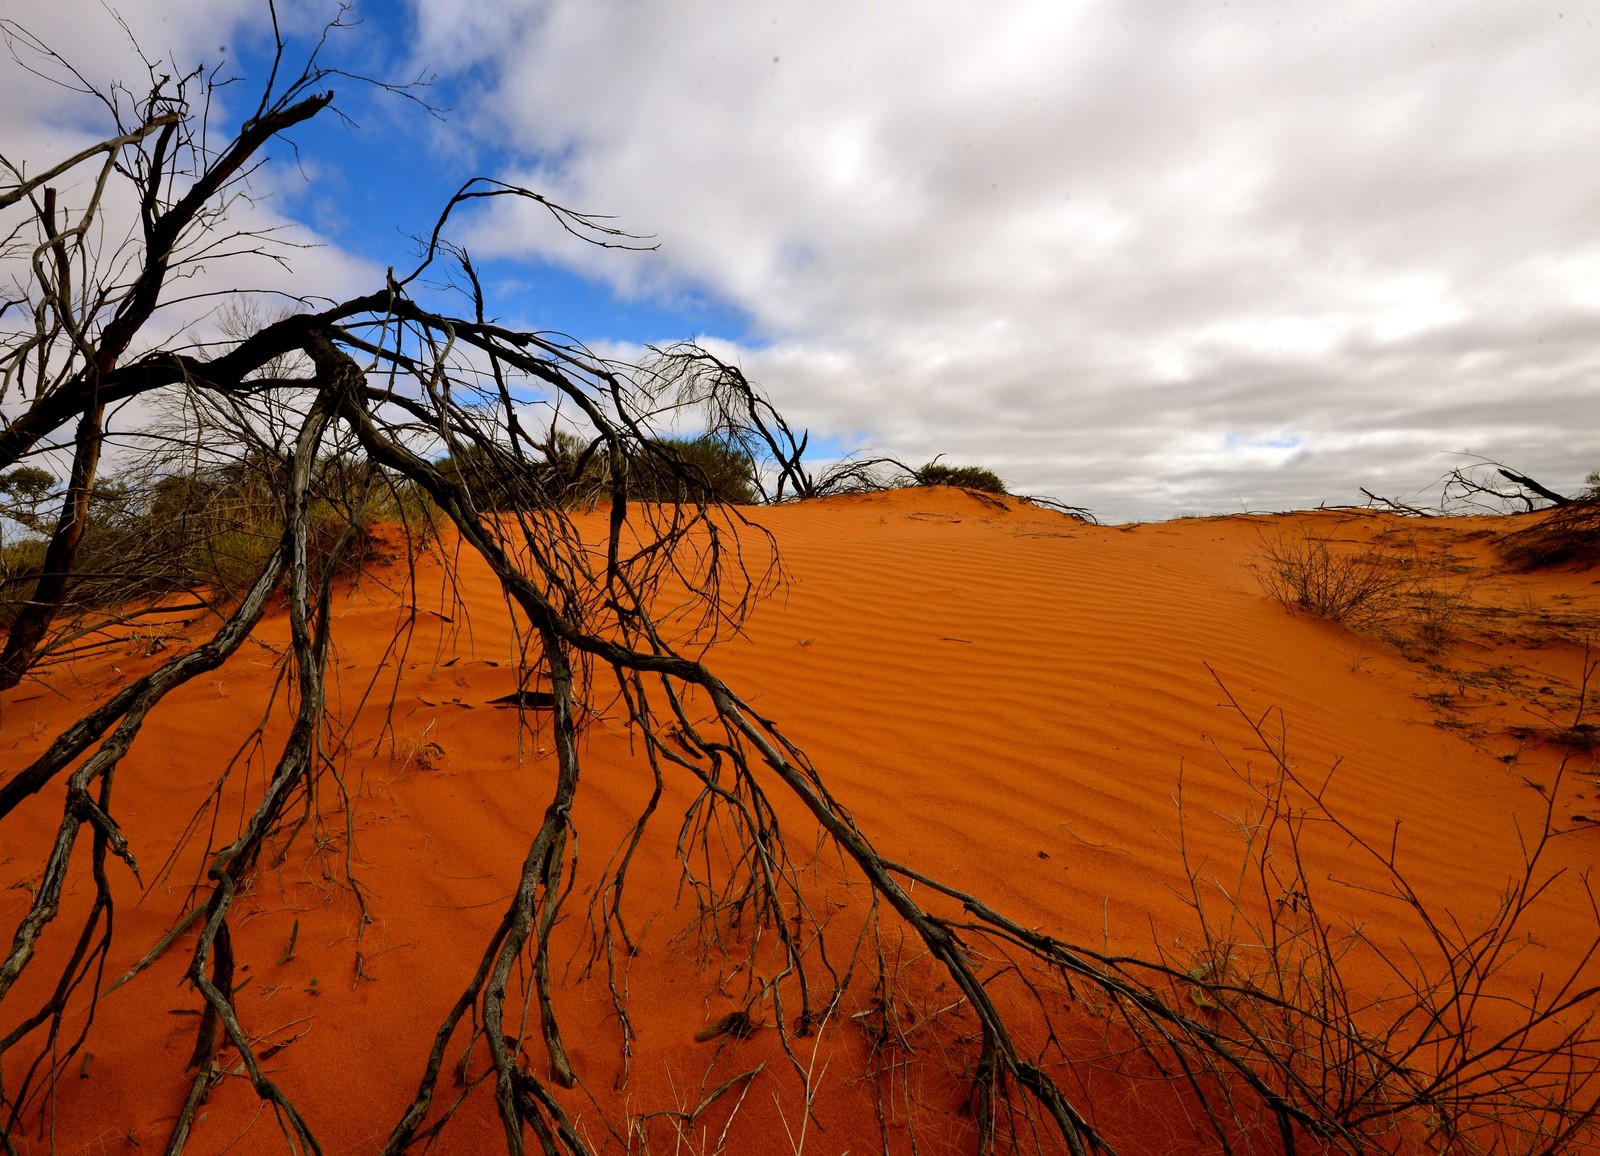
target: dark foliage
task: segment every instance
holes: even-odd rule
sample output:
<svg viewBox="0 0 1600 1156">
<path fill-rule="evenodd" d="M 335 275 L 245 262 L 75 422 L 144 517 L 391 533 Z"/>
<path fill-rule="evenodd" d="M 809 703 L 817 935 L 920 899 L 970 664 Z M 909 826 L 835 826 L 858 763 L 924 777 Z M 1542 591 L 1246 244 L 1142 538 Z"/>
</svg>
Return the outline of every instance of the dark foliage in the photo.
<svg viewBox="0 0 1600 1156">
<path fill-rule="evenodd" d="M 987 468 L 971 466 L 950 466 L 935 460 L 912 472 L 913 484 L 919 486 L 952 486 L 991 494 L 1004 495 L 1009 492 L 999 476 Z"/>
<path fill-rule="evenodd" d="M 1549 511 L 1536 524 L 1506 535 L 1500 542 L 1501 553 L 1512 563 L 1529 569 L 1567 565 L 1588 568 L 1600 563 L 1600 499 L 1591 492 Z"/>
</svg>

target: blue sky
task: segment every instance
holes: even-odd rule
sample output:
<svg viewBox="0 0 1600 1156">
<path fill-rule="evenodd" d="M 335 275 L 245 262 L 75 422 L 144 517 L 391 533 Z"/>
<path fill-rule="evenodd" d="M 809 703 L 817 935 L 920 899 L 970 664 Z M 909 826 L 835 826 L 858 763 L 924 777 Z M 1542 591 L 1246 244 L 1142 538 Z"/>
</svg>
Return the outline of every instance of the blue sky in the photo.
<svg viewBox="0 0 1600 1156">
<path fill-rule="evenodd" d="M 456 140 L 460 152 L 442 164 L 428 138 L 467 128 L 459 111 L 483 76 L 478 68 L 440 74 L 412 51 L 417 25 L 412 11 L 400 4 L 365 4 L 352 11 L 353 26 L 332 32 L 324 57 L 364 76 L 388 78 L 407 85 L 407 97 L 348 78 L 330 78 L 343 118 L 326 114 L 303 124 L 272 150 L 276 157 L 310 171 L 311 180 L 286 182 L 279 192 L 283 210 L 308 223 L 340 249 L 381 266 L 401 266 L 416 255 L 444 206 L 469 177 L 501 173 L 518 158 L 479 135 Z M 657 343 L 713 335 L 735 341 L 749 337 L 750 319 L 732 303 L 691 285 L 656 294 L 620 294 L 608 285 L 537 257 L 508 259 L 491 254 L 473 256 L 494 304 L 530 327 L 560 331 L 586 342 Z M 231 52 L 245 81 L 268 74 L 272 46 L 269 37 L 242 35 Z M 287 56 L 296 61 L 309 52 L 321 27 L 303 22 L 289 37 Z M 353 50 L 358 61 L 344 66 L 341 55 Z M 618 249 L 614 259 L 626 263 L 631 254 Z M 457 209 L 460 221 L 471 218 L 471 209 Z"/>
<path fill-rule="evenodd" d="M 1575 490 L 1596 461 L 1592 433 L 1600 373 L 1600 39 L 1590 8 L 1540 0 L 1286 6 L 1277 0 L 999 0 L 979 7 L 953 0 L 668 0 L 649 6 L 622 0 L 363 0 L 326 50 L 328 64 L 399 81 L 430 73 L 440 116 L 350 80 L 334 83 L 354 130 L 327 116 L 298 132 L 301 166 L 280 146 L 246 212 L 319 246 L 296 253 L 292 278 L 265 271 L 258 285 L 337 296 L 369 289 L 468 175 L 503 178 L 657 240 L 651 253 L 581 247 L 528 207 L 500 204 L 462 219 L 456 233 L 484 272 L 493 312 L 516 324 L 564 331 L 612 353 L 696 336 L 743 365 L 817 445 L 993 467 L 1019 491 L 1052 495 L 1118 519 L 1360 501 L 1359 488 L 1422 501 L 1462 452 L 1502 459 L 1560 489 Z M 116 8 L 147 50 L 187 62 L 230 59 L 248 78 L 224 94 L 226 115 L 240 115 L 268 26 L 261 0 L 124 0 Z M 90 111 L 1 66 L 8 154 L 45 160 L 94 129 Z M 135 78 L 126 44 L 95 0 L 60 0 L 25 20 L 93 78 Z M 283 0 L 284 25 L 313 35 L 334 10 L 321 0 Z"/>
</svg>

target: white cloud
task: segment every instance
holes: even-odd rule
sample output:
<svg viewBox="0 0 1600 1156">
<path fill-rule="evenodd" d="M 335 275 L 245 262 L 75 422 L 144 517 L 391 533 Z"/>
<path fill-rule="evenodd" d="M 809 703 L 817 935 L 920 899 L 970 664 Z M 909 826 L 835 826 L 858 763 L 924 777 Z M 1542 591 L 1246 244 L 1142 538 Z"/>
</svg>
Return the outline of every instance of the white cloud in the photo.
<svg viewBox="0 0 1600 1156">
<path fill-rule="evenodd" d="M 245 46 L 272 43 L 256 0 L 119 0 L 115 15 L 94 0 L 55 0 L 32 10 L 7 31 L 15 60 L 0 68 L 0 106 L 6 110 L 6 132 L 0 151 L 26 174 L 40 173 L 86 146 L 117 135 L 116 121 L 97 93 L 114 101 L 125 126 L 137 123 L 137 107 L 158 77 L 180 78 L 199 65 L 218 80 L 237 74 L 236 60 Z M 254 172 L 244 187 L 250 195 L 231 197 L 226 215 L 211 231 L 191 231 L 179 246 L 161 305 L 129 351 L 230 339 L 217 325 L 217 313 L 250 294 L 261 316 L 272 317 L 303 296 L 345 297 L 382 284 L 383 270 L 338 249 L 323 235 L 283 211 L 283 193 L 304 183 L 294 166 L 266 166 Z M 125 288 L 135 261 L 142 259 L 137 204 L 129 183 L 114 174 L 109 181 L 88 238 L 94 277 Z M 256 108 L 262 77 L 213 90 L 205 110 L 215 149 Z M 105 465 L 121 468 L 159 411 L 147 397 L 115 407 Z M 86 209 L 102 162 L 98 158 L 54 180 L 64 220 L 75 221 Z M 333 4 L 288 1 L 278 5 L 285 32 L 319 31 Z M 0 285 L 27 278 L 27 252 L 13 249 L 0 256 Z M 48 454 L 37 460 L 64 477 L 67 458 Z M 3 404 L 13 413 L 29 399 L 14 392 Z M 197 103 L 205 96 L 202 83 L 190 83 L 187 95 Z M 13 311 L 5 325 L 25 322 Z M 25 206 L 12 207 L 11 226 Z"/>
<path fill-rule="evenodd" d="M 1542 0 L 1286 7 L 1274 1 L 999 0 L 978 7 L 941 0 L 628 3 L 624 0 L 410 0 L 417 65 L 447 78 L 454 112 L 431 141 L 442 167 L 488 156 L 500 175 L 659 239 L 657 253 L 623 256 L 577 244 L 531 207 L 502 205 L 474 219 L 468 238 L 476 255 L 552 259 L 610 284 L 624 298 L 710 293 L 747 314 L 752 329 L 727 348 L 817 440 L 844 439 L 919 462 L 937 454 L 995 468 L 1020 490 L 1052 493 L 1120 518 L 1251 505 L 1274 508 L 1357 499 L 1357 486 L 1411 493 L 1442 472 L 1437 454 L 1467 448 L 1513 461 L 1550 484 L 1573 489 L 1594 465 L 1587 438 L 1600 380 L 1600 32 L 1586 9 Z M 142 2 L 121 9 L 179 58 L 237 38 L 256 5 Z M 662 341 L 682 334 L 629 332 L 583 336 Z M 334 227 L 339 204 L 297 208 Z M 304 23 L 324 10 L 310 2 L 285 9 Z M 97 33 L 93 53 L 119 50 Z"/>
<path fill-rule="evenodd" d="M 509 176 L 660 237 L 653 259 L 626 262 L 572 245 L 530 214 L 508 210 L 480 220 L 473 247 L 561 260 L 634 294 L 701 285 L 754 319 L 743 361 L 798 419 L 919 460 L 942 451 L 996 467 L 1018 487 L 1096 503 L 1117 517 L 1235 506 L 1242 490 L 1269 507 L 1354 499 L 1359 484 L 1423 485 L 1440 471 L 1433 454 L 1470 445 L 1572 487 L 1594 463 L 1577 437 L 1600 389 L 1593 339 L 1600 334 L 1600 156 L 1592 146 L 1600 121 L 1600 36 L 1586 11 L 1548 3 L 1356 4 L 1288 9 L 1277 3 L 801 3 L 631 5 L 614 0 L 483 6 L 419 0 L 425 33 L 418 52 L 444 71 L 471 66 L 484 88 L 465 125 L 505 146 Z M 1273 445 L 1292 430 L 1295 453 L 1239 449 Z"/>
<path fill-rule="evenodd" d="M 239 74 L 238 59 L 247 46 L 260 50 L 271 45 L 271 28 L 256 0 L 130 0 L 111 8 L 91 0 L 59 0 L 36 8 L 6 30 L 15 63 L 0 69 L 0 102 L 7 110 L 7 137 L 0 151 L 27 173 L 36 173 L 119 131 L 104 100 L 113 100 L 125 125 L 137 123 L 137 103 L 148 95 L 155 77 L 180 78 L 197 68 L 218 81 Z M 308 292 L 337 298 L 381 283 L 382 271 L 331 246 L 325 236 L 280 209 L 281 193 L 302 186 L 306 177 L 291 164 L 258 168 L 246 186 L 250 196 L 231 198 L 225 220 L 208 234 L 192 233 L 178 253 L 180 264 L 147 336 L 158 341 L 198 324 L 209 335 L 204 318 L 227 293 L 262 293 L 263 309 L 274 313 L 293 296 Z M 124 181 L 115 175 L 108 183 L 95 235 L 103 276 L 114 259 L 128 260 L 142 250 L 117 239 L 137 236 L 137 208 Z M 186 94 L 197 108 L 203 100 L 214 149 L 256 108 L 263 76 L 246 81 L 205 91 L 204 81 L 190 81 Z M 338 9 L 330 0 L 287 0 L 277 5 L 284 34 L 315 34 Z M 101 162 L 97 159 L 56 180 L 67 219 L 86 208 Z M 290 151 L 282 145 L 267 150 L 282 155 Z"/>
</svg>

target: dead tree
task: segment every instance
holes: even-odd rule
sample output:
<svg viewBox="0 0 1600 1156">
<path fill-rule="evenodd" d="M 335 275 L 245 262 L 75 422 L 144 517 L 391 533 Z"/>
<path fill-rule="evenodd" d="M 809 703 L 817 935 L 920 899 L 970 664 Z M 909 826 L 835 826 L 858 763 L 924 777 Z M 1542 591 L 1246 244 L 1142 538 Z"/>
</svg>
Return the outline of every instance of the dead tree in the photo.
<svg viewBox="0 0 1600 1156">
<path fill-rule="evenodd" d="M 1448 510 L 1460 508 L 1502 510 L 1511 509 L 1529 512 L 1539 508 L 1542 502 L 1554 507 L 1571 505 L 1572 499 L 1546 486 L 1529 476 L 1492 459 L 1474 458 L 1468 465 L 1452 469 L 1443 479 L 1442 508 Z"/>
<path fill-rule="evenodd" d="M 1574 500 L 1549 488 L 1532 478 L 1501 466 L 1497 471 L 1502 477 L 1544 499 L 1557 507 L 1570 505 Z"/>
</svg>

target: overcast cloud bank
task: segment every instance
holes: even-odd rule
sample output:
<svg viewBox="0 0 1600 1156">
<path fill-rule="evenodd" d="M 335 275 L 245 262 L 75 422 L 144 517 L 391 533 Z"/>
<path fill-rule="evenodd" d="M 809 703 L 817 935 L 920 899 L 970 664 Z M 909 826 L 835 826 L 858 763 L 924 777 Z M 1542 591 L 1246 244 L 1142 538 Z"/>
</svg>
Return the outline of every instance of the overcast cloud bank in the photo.
<svg viewBox="0 0 1600 1156">
<path fill-rule="evenodd" d="M 394 120 L 444 170 L 476 166 L 658 238 L 646 256 L 581 248 L 538 214 L 504 207 L 473 219 L 463 237 L 479 259 L 560 264 L 608 285 L 623 303 L 709 297 L 743 320 L 740 331 L 705 332 L 821 442 L 993 467 L 1019 491 L 1052 494 L 1117 519 L 1360 500 L 1357 487 L 1410 496 L 1455 463 L 1448 450 L 1499 457 L 1569 491 L 1600 463 L 1590 431 L 1600 377 L 1600 38 L 1586 7 L 1478 0 L 1423 6 L 1359 2 L 1294 10 L 1275 3 L 994 3 L 982 7 L 897 0 L 732 5 L 705 0 L 643 6 L 607 0 L 499 3 L 411 0 L 398 73 L 436 70 L 453 106 L 447 121 Z M 130 24 L 181 58 L 261 23 L 256 4 L 125 7 Z M 94 68 L 108 51 L 81 24 L 55 31 Z M 691 334 L 620 329 L 578 333 L 591 341 L 666 342 Z M 337 188 L 339 157 L 308 155 L 311 182 Z M 283 213 L 314 219 L 310 194 L 286 197 Z M 342 245 L 338 215 L 323 202 L 319 228 Z M 537 312 L 514 298 L 498 303 L 507 317 Z M 7 131 L 45 141 L 40 120 Z M 387 37 L 395 16 L 364 13 Z"/>
</svg>

